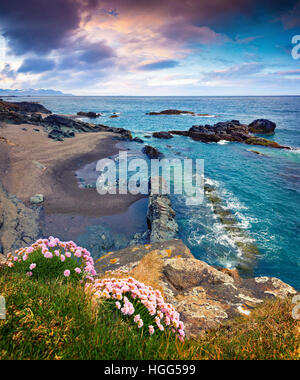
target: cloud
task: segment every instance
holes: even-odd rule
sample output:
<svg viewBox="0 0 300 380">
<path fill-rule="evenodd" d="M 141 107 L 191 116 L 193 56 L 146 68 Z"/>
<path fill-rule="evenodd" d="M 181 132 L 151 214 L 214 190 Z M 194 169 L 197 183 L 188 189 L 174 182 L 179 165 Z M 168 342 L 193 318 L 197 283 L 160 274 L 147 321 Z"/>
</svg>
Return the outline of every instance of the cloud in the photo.
<svg viewBox="0 0 300 380">
<path fill-rule="evenodd" d="M 113 59 L 117 57 L 117 55 L 115 51 L 103 41 L 95 42 L 90 42 L 85 38 L 81 37 L 74 41 L 71 46 L 66 48 L 59 51 L 60 56 L 58 65 L 58 69 L 66 70 L 70 69 L 85 70 L 90 70 L 93 65 L 97 68 L 102 67 L 107 65 L 114 66 Z"/>
<path fill-rule="evenodd" d="M 16 77 L 16 71 L 12 68 L 10 64 L 5 64 L 4 68 L 0 71 L 0 76 L 1 80 L 10 79 L 15 79 Z"/>
<path fill-rule="evenodd" d="M 6 39 L 11 50 L 17 55 L 21 55 L 30 52 L 41 54 L 45 54 L 66 44 L 66 40 L 79 28 L 83 12 L 87 11 L 91 12 L 93 7 L 98 2 L 87 0 L 12 0 L 0 2 L 0 30 L 2 34 Z"/>
<path fill-rule="evenodd" d="M 19 73 L 35 73 L 33 74 L 41 73 L 47 71 L 49 71 L 55 68 L 55 64 L 54 60 L 45 58 L 29 58 L 25 59 L 21 66 L 18 70 Z"/>
<path fill-rule="evenodd" d="M 179 65 L 179 62 L 174 60 L 163 60 L 159 61 L 142 65 L 138 67 L 139 70 L 143 70 L 147 71 L 158 70 L 168 69 L 176 67 Z"/>
<path fill-rule="evenodd" d="M 238 65 L 232 66 L 226 69 L 222 70 L 217 70 L 204 73 L 203 81 L 220 80 L 232 80 L 232 78 L 247 78 L 256 74 L 260 73 L 265 67 L 265 65 L 261 63 L 256 62 L 252 62 L 250 63 L 243 63 Z"/>
<path fill-rule="evenodd" d="M 176 38 L 177 41 L 188 42 L 193 42 L 201 44 L 209 44 L 227 41 L 230 39 L 222 34 L 217 33 L 208 27 L 206 26 L 199 26 L 191 25 L 187 23 L 183 20 L 175 22 L 173 21 L 169 24 L 163 26 L 160 30 L 162 34 L 166 37 L 170 39 Z"/>
<path fill-rule="evenodd" d="M 289 10 L 285 13 L 281 15 L 280 19 L 286 29 L 292 29 L 300 26 L 300 1 L 298 1 L 294 6 L 293 8 Z"/>
</svg>

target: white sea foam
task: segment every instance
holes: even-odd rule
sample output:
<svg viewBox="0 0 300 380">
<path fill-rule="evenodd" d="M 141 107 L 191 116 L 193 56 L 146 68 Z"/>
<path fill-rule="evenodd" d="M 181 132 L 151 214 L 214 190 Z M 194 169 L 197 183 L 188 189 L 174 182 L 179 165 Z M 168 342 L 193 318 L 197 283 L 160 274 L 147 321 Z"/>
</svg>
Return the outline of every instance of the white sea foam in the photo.
<svg viewBox="0 0 300 380">
<path fill-rule="evenodd" d="M 230 142 L 226 140 L 222 140 L 216 143 L 220 145 L 225 145 L 229 143 Z"/>
</svg>

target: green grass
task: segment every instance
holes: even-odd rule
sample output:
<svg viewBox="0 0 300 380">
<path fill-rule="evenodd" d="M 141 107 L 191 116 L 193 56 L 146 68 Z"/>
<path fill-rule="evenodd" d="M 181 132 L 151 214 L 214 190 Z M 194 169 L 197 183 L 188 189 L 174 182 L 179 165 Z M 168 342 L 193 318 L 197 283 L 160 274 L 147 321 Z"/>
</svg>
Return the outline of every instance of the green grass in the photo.
<svg viewBox="0 0 300 380">
<path fill-rule="evenodd" d="M 131 326 L 103 304 L 99 306 L 92 304 L 79 284 L 63 283 L 58 280 L 36 280 L 10 270 L 0 270 L 0 294 L 5 296 L 7 304 L 7 319 L 0 322 L 0 360 L 7 359 L 136 359 L 144 360 L 155 359 L 300 359 L 299 338 L 299 326 L 291 317 L 292 306 L 290 301 L 269 302 L 260 308 L 249 318 L 241 318 L 218 330 L 210 332 L 201 341 L 189 340 L 183 344 L 166 333 L 150 337 L 142 335 L 135 326 Z"/>
</svg>

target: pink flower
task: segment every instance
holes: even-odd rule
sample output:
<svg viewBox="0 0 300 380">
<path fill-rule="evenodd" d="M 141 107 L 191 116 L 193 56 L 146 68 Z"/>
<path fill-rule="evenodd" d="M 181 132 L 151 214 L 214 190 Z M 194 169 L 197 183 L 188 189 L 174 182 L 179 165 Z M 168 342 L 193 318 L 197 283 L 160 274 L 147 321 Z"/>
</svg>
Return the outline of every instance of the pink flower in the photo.
<svg viewBox="0 0 300 380">
<path fill-rule="evenodd" d="M 71 253 L 70 252 L 66 252 L 65 256 L 68 258 L 71 258 Z"/>
<path fill-rule="evenodd" d="M 155 331 L 153 326 L 151 325 L 149 325 L 149 334 L 152 335 L 153 335 Z"/>
<path fill-rule="evenodd" d="M 75 267 L 75 271 L 78 275 L 79 274 L 81 273 L 81 269 L 77 267 L 76 269 Z"/>
<path fill-rule="evenodd" d="M 63 255 L 62 254 L 60 258 L 62 263 L 63 262 L 65 261 L 65 256 Z"/>
<path fill-rule="evenodd" d="M 138 322 L 138 328 L 144 327 L 143 326 L 143 321 L 141 318 Z"/>
<path fill-rule="evenodd" d="M 30 277 L 34 274 L 32 272 L 28 272 L 25 274 L 29 277 Z"/>
<path fill-rule="evenodd" d="M 121 305 L 120 302 L 117 301 L 115 304 L 118 309 L 121 309 Z"/>
<path fill-rule="evenodd" d="M 53 258 L 53 254 L 52 253 L 48 251 L 48 252 L 45 253 L 44 257 L 47 259 L 52 259 Z"/>
<path fill-rule="evenodd" d="M 28 257 L 29 256 L 25 255 L 23 257 L 23 261 L 26 261 Z"/>
<path fill-rule="evenodd" d="M 64 276 L 67 277 L 71 276 L 70 275 L 70 270 L 65 270 L 64 272 Z"/>
<path fill-rule="evenodd" d="M 32 263 L 29 268 L 31 270 L 32 270 L 36 268 L 36 264 L 34 263 Z"/>
<path fill-rule="evenodd" d="M 59 250 L 55 250 L 54 253 L 56 257 L 57 255 L 57 258 L 60 254 Z"/>
<path fill-rule="evenodd" d="M 141 318 L 139 314 L 134 317 L 134 322 L 137 323 L 139 322 Z"/>
</svg>

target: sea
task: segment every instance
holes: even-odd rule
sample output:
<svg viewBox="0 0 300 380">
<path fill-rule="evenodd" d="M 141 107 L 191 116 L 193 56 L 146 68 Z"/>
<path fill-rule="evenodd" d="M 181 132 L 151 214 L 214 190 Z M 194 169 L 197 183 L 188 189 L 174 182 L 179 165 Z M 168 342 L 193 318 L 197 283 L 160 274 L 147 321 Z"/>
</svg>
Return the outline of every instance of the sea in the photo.
<svg viewBox="0 0 300 380">
<path fill-rule="evenodd" d="M 60 97 L 18 98 L 10 99 L 16 101 L 37 101 L 54 113 L 63 114 L 75 114 L 79 111 L 94 111 L 104 115 L 95 120 L 83 119 L 90 122 L 125 128 L 131 130 L 134 137 L 140 137 L 148 144 L 156 147 L 168 158 L 191 158 L 204 160 L 206 183 L 213 185 L 225 208 L 234 215 L 238 229 L 244 231 L 245 242 L 250 242 L 258 248 L 259 254 L 255 258 L 254 275 L 276 277 L 300 290 L 300 97 L 294 96 L 262 97 L 94 97 Z M 172 202 L 179 228 L 179 236 L 190 249 L 195 257 L 210 264 L 234 269 L 240 260 L 241 252 L 234 238 L 223 226 L 207 198 L 199 205 L 187 205 L 183 196 L 172 195 Z M 269 138 L 283 145 L 293 147 L 290 151 L 230 142 L 212 143 L 208 144 L 194 141 L 186 137 L 176 136 L 170 140 L 163 140 L 143 137 L 155 131 L 186 130 L 195 125 L 211 124 L 234 119 L 244 124 L 260 118 L 270 119 L 277 124 L 276 133 Z M 123 215 L 94 220 L 94 226 L 102 223 L 115 234 L 121 233 L 124 241 L 129 241 L 134 231 L 141 232 L 145 227 L 147 203 L 143 199 Z M 145 113 L 167 109 L 175 109 L 191 111 L 211 116 L 195 116 L 187 115 L 169 116 L 165 115 L 151 116 Z M 139 155 L 143 144 L 128 143 L 129 149 Z M 109 118 L 113 113 L 117 113 L 119 117 Z M 262 155 L 254 154 L 251 150 L 259 151 Z M 136 221 L 132 222 L 136 214 Z"/>
</svg>

